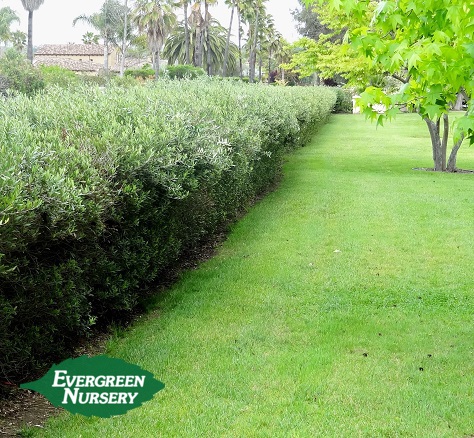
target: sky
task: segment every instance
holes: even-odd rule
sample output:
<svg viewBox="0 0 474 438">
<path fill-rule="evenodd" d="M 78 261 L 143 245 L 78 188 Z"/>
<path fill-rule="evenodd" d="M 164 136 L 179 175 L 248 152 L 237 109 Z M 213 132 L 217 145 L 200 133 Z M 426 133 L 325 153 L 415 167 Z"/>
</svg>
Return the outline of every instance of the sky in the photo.
<svg viewBox="0 0 474 438">
<path fill-rule="evenodd" d="M 43 5 L 34 13 L 34 29 L 33 42 L 35 46 L 46 44 L 57 44 L 75 42 L 80 43 L 83 34 L 94 29 L 78 22 L 74 28 L 72 22 L 74 18 L 82 14 L 89 15 L 98 12 L 104 0 L 83 0 L 79 1 L 69 0 L 45 0 Z M 298 0 L 267 0 L 267 11 L 273 15 L 276 27 L 288 41 L 292 42 L 299 38 L 290 11 L 298 6 Z M 21 30 L 27 33 L 27 13 L 23 8 L 21 0 L 0 0 L 0 7 L 8 6 L 17 12 L 21 20 L 20 25 L 13 25 L 12 30 Z M 211 14 L 220 21 L 223 26 L 227 27 L 230 19 L 230 11 L 224 4 L 223 0 L 219 0 L 217 5 L 210 9 Z"/>
</svg>

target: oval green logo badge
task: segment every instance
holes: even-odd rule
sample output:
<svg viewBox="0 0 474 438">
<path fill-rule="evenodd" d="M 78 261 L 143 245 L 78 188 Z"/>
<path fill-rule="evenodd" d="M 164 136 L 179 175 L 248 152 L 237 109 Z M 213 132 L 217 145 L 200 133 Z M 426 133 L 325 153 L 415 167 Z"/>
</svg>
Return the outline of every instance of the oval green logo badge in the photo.
<svg viewBox="0 0 474 438">
<path fill-rule="evenodd" d="M 164 384 L 154 378 L 153 374 L 135 365 L 127 363 L 123 360 L 104 356 L 89 357 L 82 356 L 75 359 L 68 359 L 52 367 L 45 376 L 36 381 L 20 385 L 24 389 L 31 389 L 44 395 L 54 406 L 63 408 L 74 414 L 80 414 L 86 416 L 96 416 L 106 418 L 113 416 L 125 414 L 129 410 L 136 408 L 152 398 L 159 391 L 164 388 Z"/>
</svg>

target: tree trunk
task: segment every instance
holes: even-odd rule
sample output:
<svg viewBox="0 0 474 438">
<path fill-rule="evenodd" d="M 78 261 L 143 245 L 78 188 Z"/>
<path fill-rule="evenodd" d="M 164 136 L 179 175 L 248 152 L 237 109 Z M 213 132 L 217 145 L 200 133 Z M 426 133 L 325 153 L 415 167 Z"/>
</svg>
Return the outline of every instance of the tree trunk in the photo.
<svg viewBox="0 0 474 438">
<path fill-rule="evenodd" d="M 455 172 L 456 168 L 457 154 L 461 146 L 464 139 L 464 135 L 462 135 L 461 139 L 456 143 L 451 152 L 447 166 L 447 171 L 450 172 Z"/>
<path fill-rule="evenodd" d="M 249 56 L 249 82 L 254 84 L 255 80 L 255 74 L 256 58 L 257 56 L 256 51 L 258 34 L 259 18 L 259 10 L 257 9 L 255 21 L 254 28 L 252 32 L 252 44 Z"/>
<path fill-rule="evenodd" d="M 32 64 L 33 62 L 33 11 L 29 9 L 28 14 L 28 35 L 27 54 L 27 58 Z"/>
<path fill-rule="evenodd" d="M 202 41 L 202 32 L 200 27 L 197 27 L 196 30 L 195 44 L 194 61 L 194 66 L 197 67 L 202 67 L 202 46 L 203 48 Z"/>
<path fill-rule="evenodd" d="M 222 73 L 222 77 L 226 77 L 227 71 L 227 66 L 229 54 L 230 44 L 231 33 L 233 22 L 235 6 L 232 6 L 231 13 L 230 22 L 227 37 L 225 50 L 224 55 L 224 60 Z"/>
<path fill-rule="evenodd" d="M 155 49 L 153 63 L 153 67 L 155 71 L 155 80 L 158 80 L 159 76 L 160 66 L 160 51 Z"/>
<path fill-rule="evenodd" d="M 106 38 L 104 41 L 104 70 L 105 74 L 108 74 L 109 68 L 108 57 L 109 59 L 108 41 Z"/>
<path fill-rule="evenodd" d="M 204 5 L 205 3 L 205 28 L 206 44 L 207 52 L 206 50 L 207 57 L 206 61 L 207 73 L 210 77 L 212 73 L 211 62 L 210 38 L 210 17 L 208 8 L 209 8 L 208 2 L 205 0 Z"/>
<path fill-rule="evenodd" d="M 449 119 L 448 114 L 444 114 L 443 117 L 443 137 L 441 145 L 442 168 L 442 169 L 446 171 L 446 167 L 447 145 L 449 137 Z"/>
<path fill-rule="evenodd" d="M 211 49 L 210 45 L 209 28 L 207 28 L 206 31 L 206 49 L 207 47 L 206 56 L 206 70 L 209 77 L 213 74 L 212 65 Z"/>
<path fill-rule="evenodd" d="M 429 130 L 431 139 L 433 155 L 434 167 L 434 171 L 443 171 L 454 172 L 456 169 L 457 154 L 461 146 L 464 139 L 464 134 L 461 138 L 454 146 L 450 154 L 449 160 L 447 162 L 447 149 L 449 138 L 449 118 L 448 114 L 443 114 L 443 134 L 442 139 L 440 133 L 440 118 L 435 122 L 428 118 L 424 118 Z"/>
<path fill-rule="evenodd" d="M 206 42 L 206 71 L 209 77 L 212 75 L 212 64 L 211 55 L 210 40 L 209 29 L 209 25 L 207 25 L 206 28 L 205 36 Z"/>
<path fill-rule="evenodd" d="M 201 13 L 200 6 L 197 2 L 193 8 L 193 21 L 195 28 L 195 38 L 193 62 L 195 67 L 203 67 L 203 27 L 204 21 Z"/>
<path fill-rule="evenodd" d="M 262 75 L 263 65 L 263 60 L 261 54 L 259 57 L 259 82 L 262 82 L 262 78 L 263 74 Z"/>
<path fill-rule="evenodd" d="M 439 119 L 435 122 L 426 117 L 424 119 L 428 127 L 430 134 L 431 139 L 433 156 L 434 168 L 435 171 L 444 171 L 443 164 L 444 160 L 445 163 L 446 158 L 443 159 L 442 152 L 442 142 L 440 138 L 440 134 L 439 125 L 440 120 Z"/>
<path fill-rule="evenodd" d="M 269 49 L 268 67 L 268 84 L 272 83 L 271 82 L 271 67 L 272 51 L 270 47 Z"/>
<path fill-rule="evenodd" d="M 457 95 L 457 99 L 453 109 L 455 111 L 461 111 L 463 110 L 462 103 L 463 105 L 464 96 L 462 92 L 459 92 Z"/>
<path fill-rule="evenodd" d="M 190 35 L 189 31 L 188 14 L 188 1 L 186 0 L 184 2 L 184 19 L 185 41 L 185 62 L 188 66 L 190 63 Z"/>
<path fill-rule="evenodd" d="M 238 42 L 239 60 L 240 78 L 242 81 L 243 77 L 243 71 L 242 52 L 242 46 L 241 41 L 242 37 L 241 32 L 241 14 L 239 9 L 237 9 L 238 15 Z"/>
<path fill-rule="evenodd" d="M 201 26 L 199 30 L 199 48 L 198 52 L 199 56 L 199 67 L 204 68 L 204 61 L 203 52 L 205 35 L 203 34 L 203 30 Z M 196 41 L 196 45 L 197 43 L 198 41 Z"/>
<path fill-rule="evenodd" d="M 124 6 L 125 4 L 124 28 L 122 44 L 122 50 L 120 68 L 120 77 L 124 76 L 125 65 L 125 61 L 126 41 L 127 37 L 128 15 L 128 0 L 125 0 Z"/>
</svg>

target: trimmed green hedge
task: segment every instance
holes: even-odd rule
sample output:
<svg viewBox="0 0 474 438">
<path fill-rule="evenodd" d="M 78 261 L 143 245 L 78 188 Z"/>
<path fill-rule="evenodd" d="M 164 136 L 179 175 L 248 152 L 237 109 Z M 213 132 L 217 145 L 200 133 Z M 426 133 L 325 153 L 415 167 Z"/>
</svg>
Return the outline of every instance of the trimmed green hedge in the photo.
<svg viewBox="0 0 474 438">
<path fill-rule="evenodd" d="M 336 103 L 333 112 L 338 113 L 353 113 L 353 103 L 352 98 L 353 94 L 351 90 L 337 87 L 332 88 L 335 90 L 337 98 L 336 99 Z"/>
<path fill-rule="evenodd" d="M 187 249 L 196 245 L 232 218 L 275 179 L 280 170 L 283 153 L 289 149 L 304 144 L 314 129 L 325 121 L 335 104 L 335 93 L 329 89 L 250 86 L 228 81 L 195 80 L 191 81 L 166 81 L 126 89 L 85 87 L 72 91 L 57 88 L 31 98 L 19 96 L 0 101 L 1 124 L 0 141 L 0 378 L 21 381 L 29 378 L 32 372 L 64 357 L 79 338 L 87 336 L 92 325 L 118 319 L 136 306 L 144 283 L 156 280 Z"/>
<path fill-rule="evenodd" d="M 206 74 L 203 68 L 197 67 L 192 66 L 194 65 L 168 65 L 162 74 L 167 75 L 171 79 L 193 79 L 197 78 Z"/>
</svg>

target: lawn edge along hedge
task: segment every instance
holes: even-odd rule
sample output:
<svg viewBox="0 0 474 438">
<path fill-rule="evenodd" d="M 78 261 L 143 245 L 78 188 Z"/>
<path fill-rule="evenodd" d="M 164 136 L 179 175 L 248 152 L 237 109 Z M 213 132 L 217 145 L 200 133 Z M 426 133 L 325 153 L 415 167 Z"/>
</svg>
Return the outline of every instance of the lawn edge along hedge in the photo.
<svg viewBox="0 0 474 438">
<path fill-rule="evenodd" d="M 144 283 L 158 279 L 182 253 L 216 231 L 272 183 L 280 172 L 283 154 L 290 149 L 305 144 L 316 127 L 325 122 L 335 103 L 335 93 L 328 88 L 296 88 L 253 86 L 227 81 L 163 81 L 153 85 L 122 88 L 83 87 L 72 90 L 53 88 L 32 98 L 17 96 L 1 100 L 0 157 L 0 380 L 25 381 L 36 371 L 67 356 L 78 339 L 86 337 L 94 323 L 115 320 L 135 307 Z"/>
</svg>

